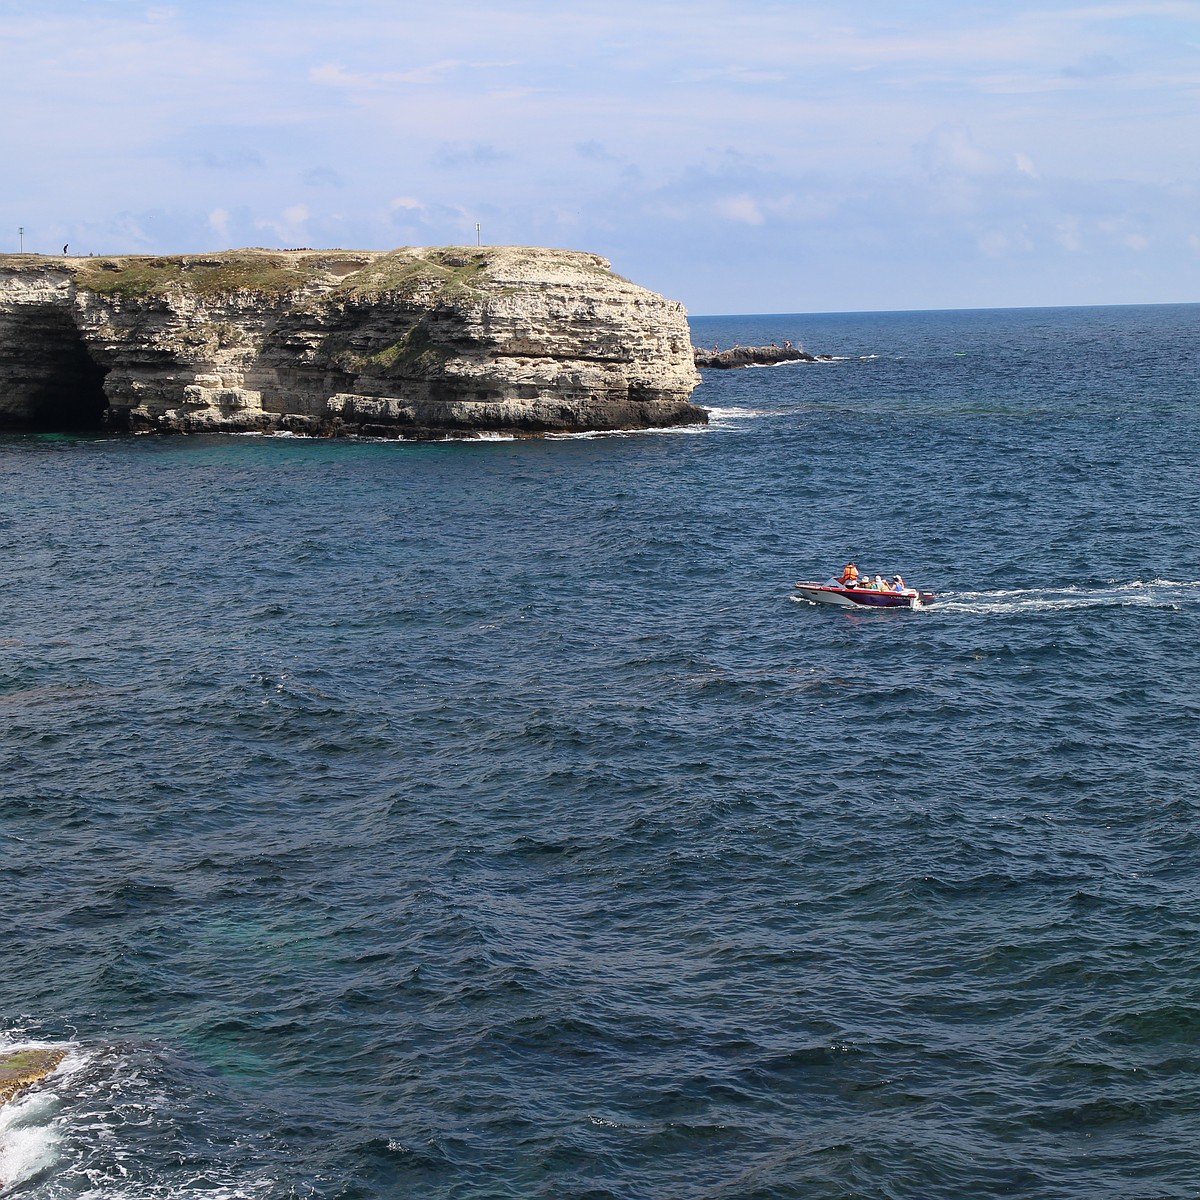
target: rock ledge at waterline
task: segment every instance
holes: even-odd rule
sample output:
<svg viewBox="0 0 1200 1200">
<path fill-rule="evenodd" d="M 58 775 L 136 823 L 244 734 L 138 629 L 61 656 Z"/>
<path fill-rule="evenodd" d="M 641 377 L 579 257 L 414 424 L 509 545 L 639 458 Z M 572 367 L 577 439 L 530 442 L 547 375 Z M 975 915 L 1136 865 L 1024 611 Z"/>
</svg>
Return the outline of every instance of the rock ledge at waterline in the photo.
<svg viewBox="0 0 1200 1200">
<path fill-rule="evenodd" d="M 37 1048 L 27 1048 L 19 1050 L 0 1051 L 0 1106 L 12 1099 L 24 1089 L 41 1080 L 53 1072 L 65 1056 L 65 1051 L 57 1049 Z"/>
<path fill-rule="evenodd" d="M 703 423 L 707 414 L 689 401 L 698 380 L 684 307 L 613 274 L 606 259 L 584 252 L 518 247 L 446 247 L 388 251 L 241 250 L 196 255 L 63 258 L 38 255 L 0 255 L 0 428 L 185 432 L 293 432 L 302 434 L 434 437 L 476 432 L 521 434 L 632 429 Z"/>
</svg>

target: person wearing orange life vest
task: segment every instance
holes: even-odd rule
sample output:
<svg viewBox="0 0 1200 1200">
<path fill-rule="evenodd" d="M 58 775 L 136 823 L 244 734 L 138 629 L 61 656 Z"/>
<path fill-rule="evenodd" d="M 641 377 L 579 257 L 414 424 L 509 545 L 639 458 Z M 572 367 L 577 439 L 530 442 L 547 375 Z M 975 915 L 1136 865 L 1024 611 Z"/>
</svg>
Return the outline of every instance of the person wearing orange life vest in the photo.
<svg viewBox="0 0 1200 1200">
<path fill-rule="evenodd" d="M 859 577 L 859 573 L 855 562 L 849 562 L 845 568 L 838 582 L 845 587 L 853 587 L 857 585 Z"/>
</svg>

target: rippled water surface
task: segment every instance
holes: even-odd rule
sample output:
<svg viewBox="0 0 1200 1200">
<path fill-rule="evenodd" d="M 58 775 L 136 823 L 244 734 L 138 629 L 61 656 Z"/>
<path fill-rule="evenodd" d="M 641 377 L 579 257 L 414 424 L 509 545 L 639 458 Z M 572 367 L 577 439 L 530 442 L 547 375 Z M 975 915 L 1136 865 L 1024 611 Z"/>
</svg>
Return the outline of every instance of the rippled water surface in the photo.
<svg viewBox="0 0 1200 1200">
<path fill-rule="evenodd" d="M 0 1112 L 0 1191 L 19 1197 L 621 1197 L 1196 1197 L 1200 1175 L 1200 730 L 1199 307 L 696 319 L 698 344 L 800 340 L 837 361 L 708 374 L 696 398 L 714 411 L 709 429 L 583 439 L 410 445 L 241 438 L 0 440 L 0 836 L 3 844 L 0 1045 L 65 1044 L 70 1054 L 54 1078 Z M 794 601 L 793 581 L 826 576 L 849 558 L 940 594 L 927 612 L 844 613 Z"/>
</svg>

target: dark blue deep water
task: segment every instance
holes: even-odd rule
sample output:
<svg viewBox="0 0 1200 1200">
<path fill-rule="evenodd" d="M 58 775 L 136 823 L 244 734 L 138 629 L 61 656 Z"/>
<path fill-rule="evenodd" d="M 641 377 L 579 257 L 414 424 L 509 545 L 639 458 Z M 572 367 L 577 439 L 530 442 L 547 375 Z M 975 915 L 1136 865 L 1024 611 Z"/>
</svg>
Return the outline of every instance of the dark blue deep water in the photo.
<svg viewBox="0 0 1200 1200">
<path fill-rule="evenodd" d="M 0 1191 L 25 1198 L 430 1198 L 1167 1198 L 1200 1196 L 1200 306 L 696 319 L 698 344 L 795 340 L 837 362 L 708 374 L 696 398 L 714 411 L 709 429 L 583 439 L 396 444 L 233 438 L 9 437 L 0 442 L 0 1044 L 63 1043 L 70 1055 L 48 1085 L 0 1112 Z M 849 614 L 794 602 L 793 581 L 826 576 L 849 559 L 940 593 L 927 612 Z"/>
</svg>

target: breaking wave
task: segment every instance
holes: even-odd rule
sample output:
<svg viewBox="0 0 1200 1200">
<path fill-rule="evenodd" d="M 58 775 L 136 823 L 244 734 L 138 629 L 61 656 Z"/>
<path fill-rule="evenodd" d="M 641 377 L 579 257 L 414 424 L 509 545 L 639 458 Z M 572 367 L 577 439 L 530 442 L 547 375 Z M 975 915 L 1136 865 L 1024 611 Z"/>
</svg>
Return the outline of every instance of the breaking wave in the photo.
<svg viewBox="0 0 1200 1200">
<path fill-rule="evenodd" d="M 76 1042 L 5 1041 L 0 1034 L 0 1050 L 62 1049 L 67 1056 L 47 1078 L 0 1109 L 0 1197 L 35 1195 L 44 1200 L 158 1200 L 200 1194 L 211 1200 L 241 1200 L 279 1193 L 279 1184 L 268 1164 L 273 1157 L 269 1148 L 249 1129 L 250 1119 L 242 1118 L 242 1135 L 231 1141 L 206 1125 L 205 1102 L 211 1099 L 211 1088 L 199 1090 L 186 1065 L 165 1049 L 133 1044 L 86 1047 Z M 177 1147 L 175 1159 L 159 1154 L 163 1144 Z"/>
<path fill-rule="evenodd" d="M 58 1043 L 28 1039 L 0 1033 L 0 1053 L 37 1049 L 63 1050 L 67 1056 L 47 1078 L 0 1108 L 0 1196 L 11 1195 L 51 1169 L 57 1162 L 61 1137 L 59 1114 L 61 1103 L 57 1089 L 65 1079 L 77 1071 L 82 1061 L 77 1047 L 72 1043 Z"/>
<path fill-rule="evenodd" d="M 776 415 L 764 411 L 749 408 L 731 407 L 708 407 L 709 420 L 708 427 L 715 428 L 730 427 L 740 422 L 753 420 L 772 415 Z"/>
</svg>

